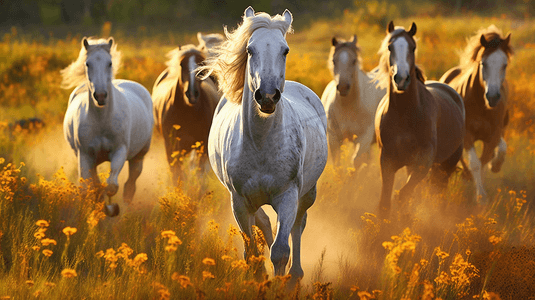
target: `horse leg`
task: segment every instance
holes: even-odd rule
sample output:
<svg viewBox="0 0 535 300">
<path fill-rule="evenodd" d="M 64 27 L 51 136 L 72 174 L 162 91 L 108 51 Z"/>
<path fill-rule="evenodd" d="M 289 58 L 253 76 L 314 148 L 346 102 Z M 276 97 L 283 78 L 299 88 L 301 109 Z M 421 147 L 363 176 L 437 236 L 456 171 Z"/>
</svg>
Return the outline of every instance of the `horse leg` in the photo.
<svg viewBox="0 0 535 300">
<path fill-rule="evenodd" d="M 418 183 L 424 179 L 428 173 L 432 165 L 432 161 L 430 157 L 426 157 L 428 158 L 423 158 L 424 161 L 419 161 L 419 164 L 412 166 L 410 175 L 406 183 L 399 192 L 399 200 L 402 205 L 404 205 L 408 199 L 409 199 Z"/>
<path fill-rule="evenodd" d="M 475 183 L 476 189 L 476 199 L 479 203 L 480 199 L 486 202 L 486 193 L 483 186 L 482 179 L 482 166 L 481 162 L 477 156 L 476 149 L 472 146 L 468 151 L 468 158 L 471 172 Z"/>
<path fill-rule="evenodd" d="M 245 204 L 247 200 L 236 193 L 234 191 L 231 195 L 231 203 L 234 216 L 237 223 L 243 235 L 244 241 L 244 258 L 247 262 L 251 255 L 255 255 L 257 251 L 256 250 L 256 245 L 254 244 L 254 240 L 252 236 L 252 225 L 254 221 L 254 216 L 247 208 Z"/>
<path fill-rule="evenodd" d="M 298 193 L 297 188 L 290 188 L 282 194 L 273 199 L 272 206 L 277 213 L 278 223 L 277 234 L 274 242 L 271 248 L 270 258 L 274 266 L 276 276 L 280 276 L 284 275 L 286 266 L 288 262 L 290 254 L 289 237 L 291 229 L 294 225 L 297 212 L 298 202 Z"/>
<path fill-rule="evenodd" d="M 397 170 L 393 165 L 389 158 L 385 157 L 385 155 L 381 154 L 380 162 L 381 168 L 382 188 L 381 192 L 381 196 L 379 206 L 379 215 L 383 218 L 388 217 L 390 211 L 391 205 L 391 199 L 393 186 L 395 177 L 395 173 Z"/>
<path fill-rule="evenodd" d="M 357 137 L 358 145 L 355 150 L 352 156 L 352 161 L 355 169 L 357 170 L 362 164 L 367 159 L 365 154 L 368 154 L 370 150 L 374 135 L 374 126 L 369 126 L 365 133 L 361 137 Z"/>
<path fill-rule="evenodd" d="M 143 165 L 143 157 L 139 158 L 136 157 L 128 161 L 129 173 L 128 179 L 124 185 L 123 198 L 124 202 L 128 204 L 132 202 L 136 190 L 136 186 L 135 182 L 140 175 L 142 171 Z"/>
<path fill-rule="evenodd" d="M 438 188 L 441 193 L 445 191 L 447 187 L 449 178 L 454 171 L 456 170 L 457 164 L 462 156 L 463 150 L 462 144 L 452 155 L 443 162 L 439 164 L 432 167 L 430 180 L 433 185 Z"/>
<path fill-rule="evenodd" d="M 268 246 L 270 249 L 273 243 L 273 235 L 270 220 L 266 213 L 265 212 L 262 208 L 259 208 L 257 212 L 255 214 L 255 223 L 262 232 L 264 236 L 264 238 Z"/>
<path fill-rule="evenodd" d="M 491 171 L 495 173 L 499 172 L 500 171 L 502 166 L 505 159 L 507 148 L 507 144 L 504 139 L 503 136 L 500 140 L 500 141 L 496 150 L 495 156 L 491 163 Z"/>
<path fill-rule="evenodd" d="M 307 209 L 315 202 L 316 196 L 316 185 L 300 199 L 295 221 L 291 231 L 292 245 L 292 263 L 289 272 L 291 276 L 291 281 L 292 285 L 302 278 L 304 275 L 301 265 L 300 255 L 301 245 L 301 237 L 303 232 L 306 225 L 307 215 Z"/>
<path fill-rule="evenodd" d="M 111 169 L 109 177 L 107 181 L 107 186 L 105 190 L 108 196 L 110 197 L 116 194 L 119 188 L 118 183 L 118 176 L 124 165 L 126 161 L 127 153 L 126 146 L 121 146 L 114 152 L 110 155 Z"/>
<path fill-rule="evenodd" d="M 334 134 L 328 134 L 328 140 L 329 148 L 331 156 L 331 160 L 333 164 L 336 168 L 340 163 L 340 149 L 341 145 L 340 145 L 338 137 Z"/>
</svg>

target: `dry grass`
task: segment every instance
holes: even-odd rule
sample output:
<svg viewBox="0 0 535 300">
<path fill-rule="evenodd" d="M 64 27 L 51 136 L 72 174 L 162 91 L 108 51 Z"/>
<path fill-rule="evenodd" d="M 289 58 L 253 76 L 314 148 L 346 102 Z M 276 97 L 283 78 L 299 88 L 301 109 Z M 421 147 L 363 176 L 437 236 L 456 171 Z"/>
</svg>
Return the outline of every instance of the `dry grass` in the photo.
<svg viewBox="0 0 535 300">
<path fill-rule="evenodd" d="M 176 187 L 170 182 L 161 138 L 156 136 L 148 156 L 133 206 L 121 205 L 121 215 L 114 219 L 105 218 L 93 192 L 78 188 L 75 158 L 62 136 L 62 120 L 70 91 L 61 90 L 59 73 L 79 52 L 80 35 L 63 39 L 45 39 L 26 36 L 15 28 L 0 41 L 0 137 L 0 237 L 0 297 L 62 299 L 81 297 L 123 299 L 171 298 L 246 299 L 304 298 L 323 299 L 492 299 L 498 295 L 503 299 L 527 299 L 535 293 L 535 234 L 531 204 L 535 191 L 534 85 L 535 53 L 535 22 L 471 16 L 464 18 L 429 17 L 395 20 L 396 25 L 409 26 L 413 20 L 418 24 L 418 62 L 431 80 L 458 63 L 457 51 L 464 47 L 466 38 L 478 29 L 494 23 L 505 32 L 511 31 L 516 53 L 507 73 L 511 90 L 511 122 L 506 135 L 509 146 L 505 166 L 499 174 L 486 173 L 485 185 L 492 203 L 480 206 L 472 201 L 474 188 L 455 173 L 445 195 L 436 195 L 424 184 L 420 185 L 404 213 L 397 212 L 401 204 L 394 201 L 391 218 L 383 221 L 375 216 L 381 186 L 378 162 L 378 149 L 374 147 L 367 165 L 358 171 L 349 167 L 350 141 L 342 147 L 344 165 L 337 167 L 328 164 L 319 182 L 317 203 L 309 210 L 308 224 L 303 236 L 303 264 L 306 274 L 298 295 L 284 289 L 286 277 L 262 278 L 264 257 L 258 257 L 248 263 L 243 261 L 241 236 L 233 221 L 227 193 L 207 167 L 189 163 L 184 167 L 189 177 Z M 310 28 L 288 36 L 290 50 L 286 78 L 303 82 L 319 94 L 330 80 L 326 61 L 332 35 L 347 37 L 356 32 L 362 50 L 364 70 L 373 69 L 378 59 L 376 52 L 384 35 L 383 20 L 392 14 L 391 9 L 382 10 L 372 4 L 363 11 L 346 11 L 340 20 L 315 22 Z M 154 38 L 131 42 L 125 33 L 113 32 L 108 23 L 101 33 L 114 35 L 124 58 L 124 67 L 117 76 L 138 81 L 150 89 L 164 67 L 165 53 L 176 46 Z M 39 116 L 46 125 L 41 128 L 8 127 L 15 120 Z M 175 40 L 194 41 L 194 35 L 170 34 Z M 399 171 L 395 187 L 399 189 L 406 175 Z M 105 178 L 108 165 L 98 168 Z M 266 274 L 272 274 L 272 266 L 266 262 Z"/>
</svg>

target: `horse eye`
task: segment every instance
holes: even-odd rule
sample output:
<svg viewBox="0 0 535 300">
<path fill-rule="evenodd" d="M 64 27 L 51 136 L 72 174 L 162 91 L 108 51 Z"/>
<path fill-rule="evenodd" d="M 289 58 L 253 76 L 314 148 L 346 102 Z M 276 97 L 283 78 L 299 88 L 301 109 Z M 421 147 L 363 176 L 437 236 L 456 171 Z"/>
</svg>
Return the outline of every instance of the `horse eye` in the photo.
<svg viewBox="0 0 535 300">
<path fill-rule="evenodd" d="M 89 67 L 89 63 L 86 62 L 85 65 L 87 67 Z"/>
<path fill-rule="evenodd" d="M 391 45 L 392 44 L 388 45 L 388 50 L 391 51 L 393 50 L 393 46 Z"/>
<path fill-rule="evenodd" d="M 246 50 L 246 52 L 250 55 L 252 55 L 252 50 L 251 49 L 247 47 Z"/>
<path fill-rule="evenodd" d="M 356 64 L 356 60 L 355 58 L 352 62 L 353 66 L 354 65 Z"/>
<path fill-rule="evenodd" d="M 289 48 L 286 48 L 283 53 L 284 57 L 285 56 L 289 53 Z"/>
<path fill-rule="evenodd" d="M 111 67 L 112 66 L 112 62 L 109 62 L 108 67 Z"/>
</svg>

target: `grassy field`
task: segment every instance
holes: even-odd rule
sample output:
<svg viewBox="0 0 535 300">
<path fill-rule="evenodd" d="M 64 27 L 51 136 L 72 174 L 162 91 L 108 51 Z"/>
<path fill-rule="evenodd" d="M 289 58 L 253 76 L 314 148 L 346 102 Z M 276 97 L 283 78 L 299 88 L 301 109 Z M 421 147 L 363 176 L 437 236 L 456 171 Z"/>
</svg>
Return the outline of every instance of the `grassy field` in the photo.
<svg viewBox="0 0 535 300">
<path fill-rule="evenodd" d="M 75 33 L 66 37 L 40 36 L 14 27 L 0 39 L 0 250 L 0 299 L 101 299 L 195 299 L 490 299 L 532 299 L 535 294 L 535 220 L 531 208 L 535 192 L 535 125 L 535 84 L 535 21 L 471 15 L 461 17 L 430 17 L 423 14 L 410 19 L 395 19 L 396 25 L 410 26 L 413 20 L 418 26 L 418 62 L 429 79 L 438 79 L 445 71 L 459 63 L 457 54 L 476 30 L 494 23 L 506 33 L 511 32 L 515 53 L 507 73 L 510 89 L 511 121 L 505 136 L 509 146 L 505 164 L 500 173 L 485 173 L 485 184 L 491 203 L 479 206 L 473 201 L 474 187 L 456 173 L 445 195 L 434 196 L 425 184 L 420 184 L 408 206 L 409 216 L 396 213 L 399 203 L 393 203 L 394 212 L 388 221 L 375 216 L 381 186 L 376 145 L 366 167 L 357 171 L 349 167 L 349 141 L 342 149 L 344 165 L 339 167 L 328 164 L 319 182 L 317 203 L 310 209 L 302 247 L 305 276 L 298 291 L 289 292 L 285 287 L 288 277 L 273 277 L 272 265 L 261 256 L 247 263 L 242 258 L 242 238 L 232 218 L 228 193 L 208 167 L 192 163 L 184 166 L 187 178 L 176 187 L 170 180 L 162 138 L 155 134 L 140 180 L 134 203 L 129 206 L 123 205 L 120 191 L 114 199 L 121 205 L 121 216 L 111 219 L 105 217 L 93 191 L 82 191 L 78 184 L 76 158 L 63 138 L 62 123 L 70 90 L 60 90 L 60 70 L 77 57 L 82 36 Z M 373 7 L 373 1 L 364 10 L 346 11 L 341 19 L 318 21 L 288 36 L 290 51 L 287 62 L 287 79 L 299 81 L 310 87 L 319 95 L 330 80 L 327 58 L 332 36 L 347 37 L 357 33 L 365 70 L 371 70 L 378 62 L 377 50 L 385 34 L 386 18 L 396 16 L 387 8 Z M 178 45 L 195 42 L 195 32 L 167 32 L 152 36 L 141 26 L 134 39 L 107 22 L 94 36 L 114 36 L 123 57 L 123 66 L 117 77 L 138 81 L 150 90 L 159 73 L 165 68 L 165 54 Z M 46 124 L 39 128 L 22 129 L 8 126 L 17 120 L 39 117 Z M 395 188 L 400 188 L 405 178 L 404 172 L 399 172 Z M 108 163 L 98 168 L 103 180 L 107 175 Z M 121 186 L 127 178 L 124 171 L 119 179 Z"/>
</svg>

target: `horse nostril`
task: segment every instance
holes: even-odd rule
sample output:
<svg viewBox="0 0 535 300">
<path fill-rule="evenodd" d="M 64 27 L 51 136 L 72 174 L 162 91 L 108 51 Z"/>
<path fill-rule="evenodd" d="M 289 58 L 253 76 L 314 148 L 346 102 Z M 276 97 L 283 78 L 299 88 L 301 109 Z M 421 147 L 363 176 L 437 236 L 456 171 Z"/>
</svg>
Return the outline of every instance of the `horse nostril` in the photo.
<svg viewBox="0 0 535 300">
<path fill-rule="evenodd" d="M 397 74 L 395 74 L 394 77 L 394 81 L 397 83 L 399 83 L 401 79 L 399 75 Z"/>
<path fill-rule="evenodd" d="M 98 100 L 97 95 L 97 94 L 95 91 L 93 94 L 94 99 L 97 100 Z"/>
<path fill-rule="evenodd" d="M 280 89 L 276 89 L 275 95 L 274 95 L 273 99 L 275 102 L 279 101 L 281 97 L 281 94 L 279 90 Z"/>
<path fill-rule="evenodd" d="M 258 101 L 262 99 L 263 98 L 260 91 L 258 90 L 260 89 L 257 89 L 254 94 L 254 97 L 256 101 Z"/>
</svg>

